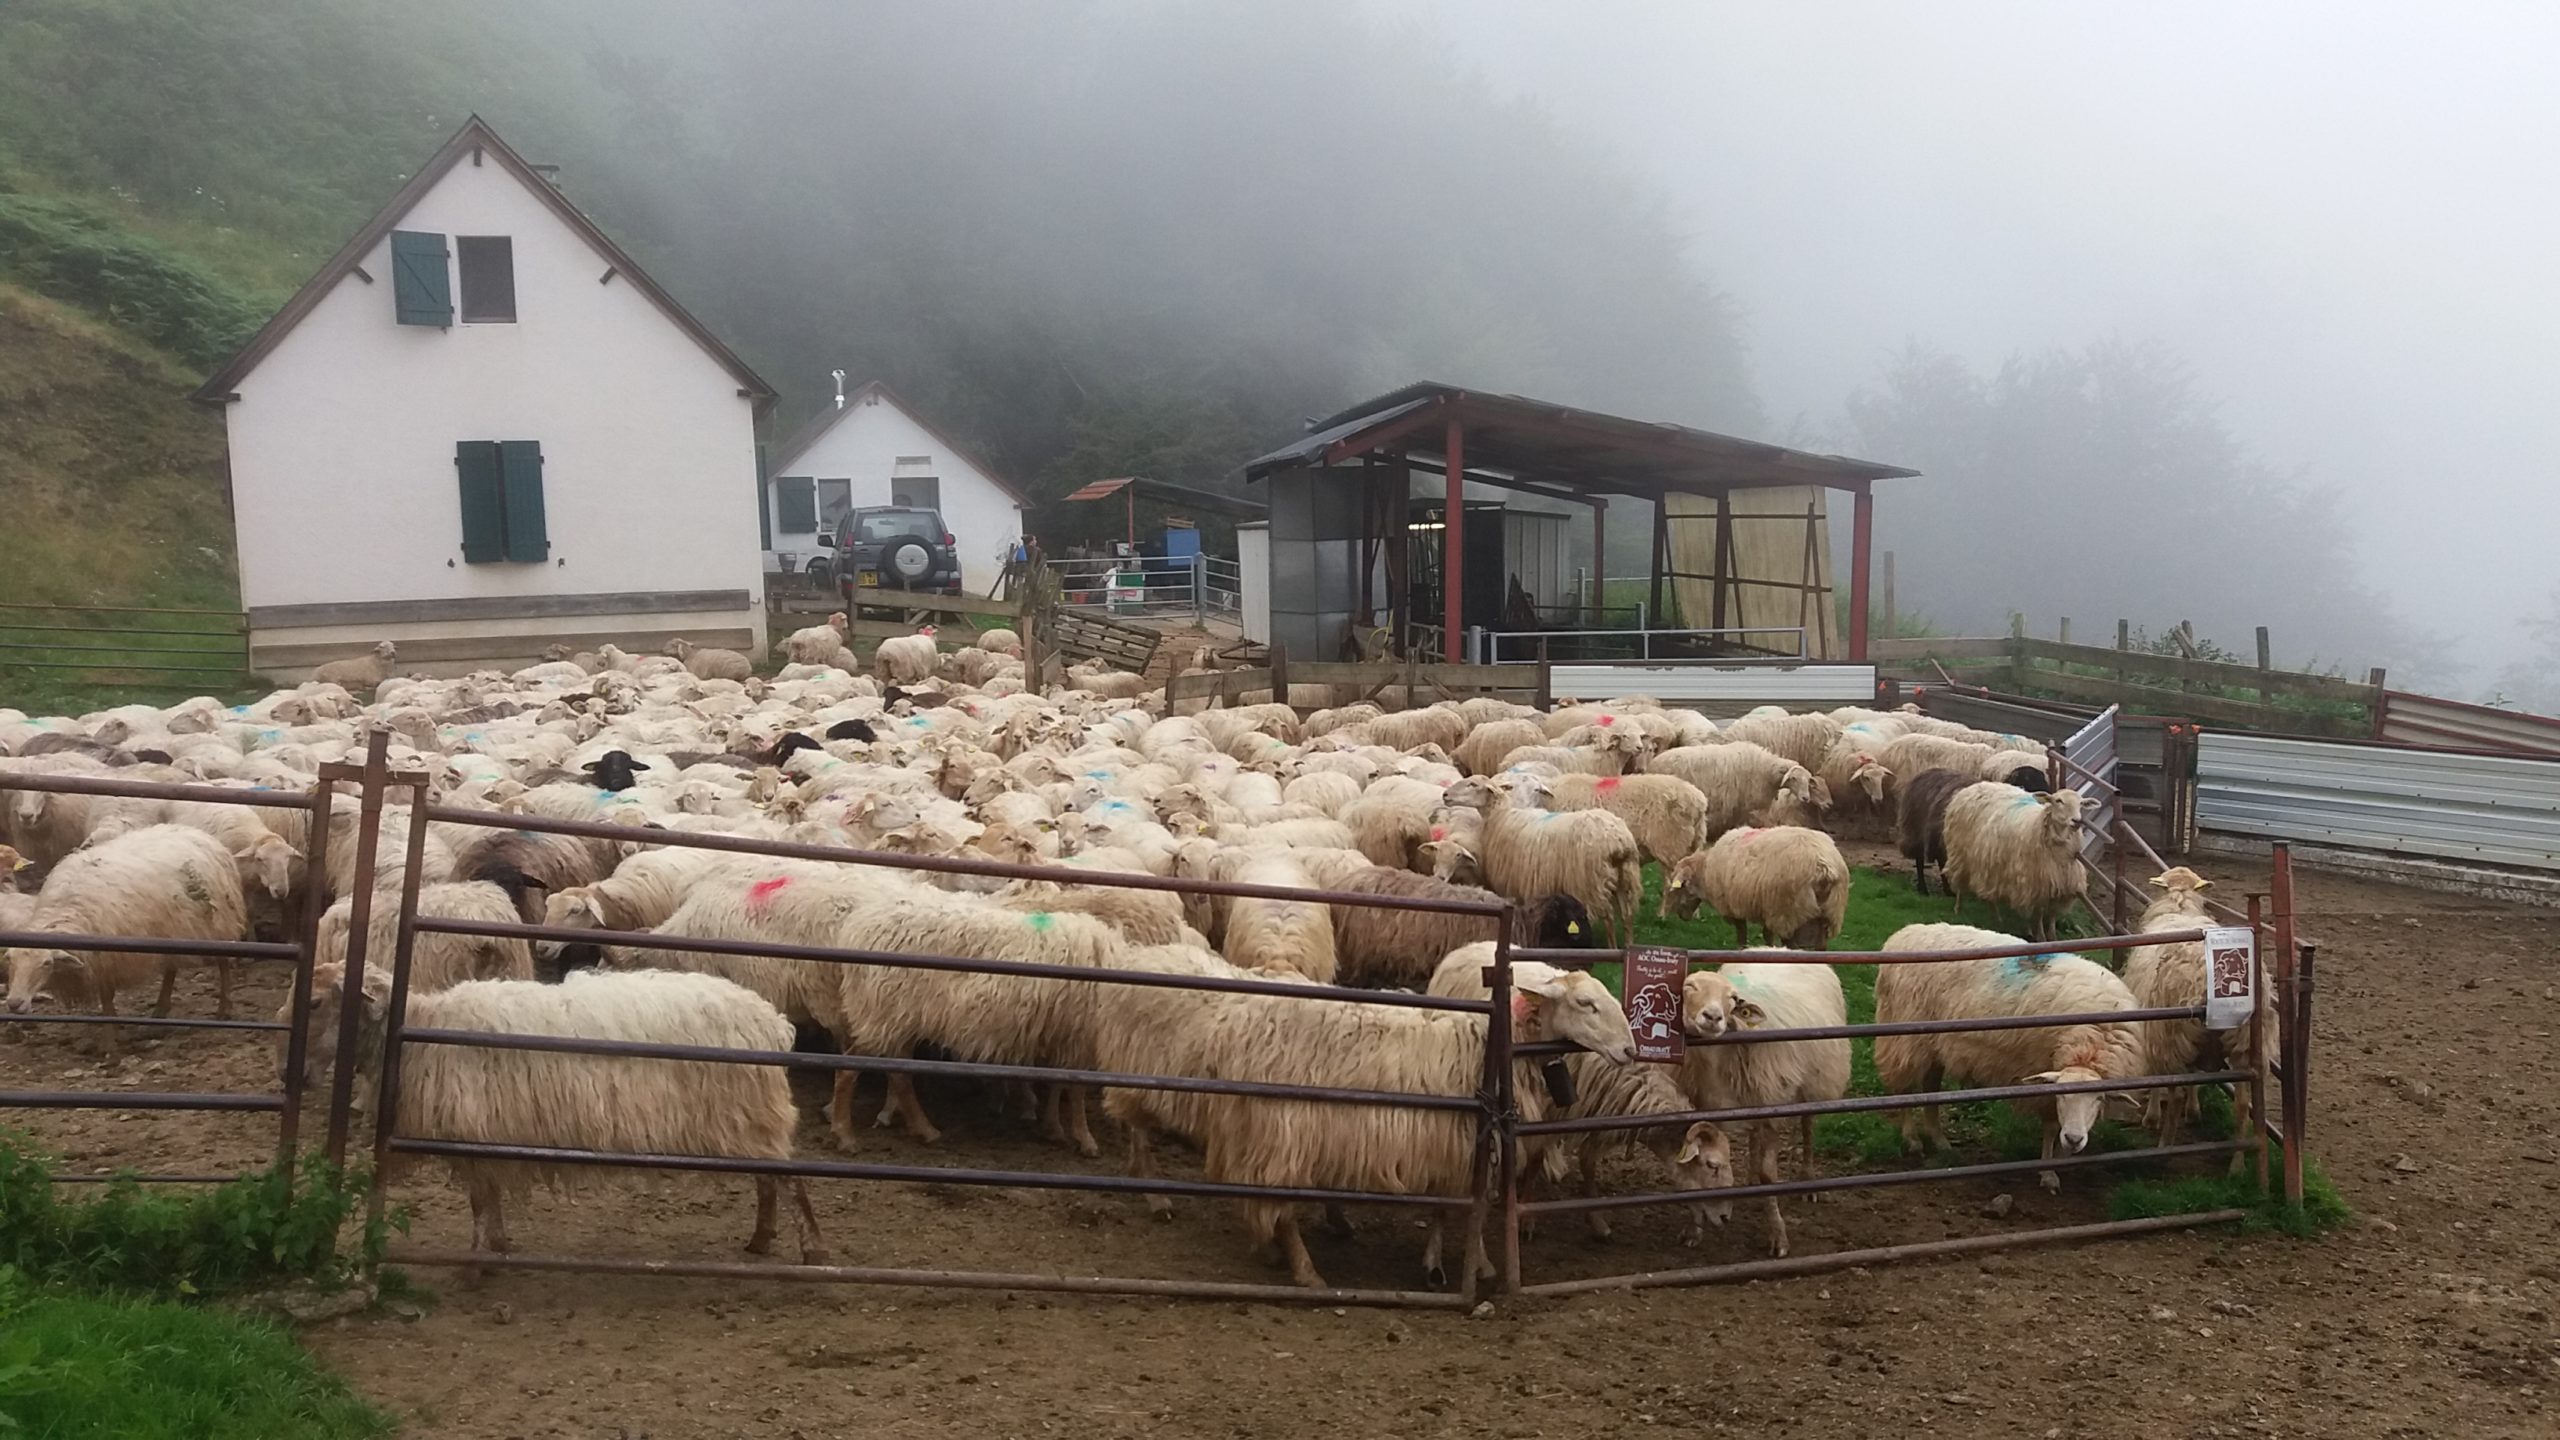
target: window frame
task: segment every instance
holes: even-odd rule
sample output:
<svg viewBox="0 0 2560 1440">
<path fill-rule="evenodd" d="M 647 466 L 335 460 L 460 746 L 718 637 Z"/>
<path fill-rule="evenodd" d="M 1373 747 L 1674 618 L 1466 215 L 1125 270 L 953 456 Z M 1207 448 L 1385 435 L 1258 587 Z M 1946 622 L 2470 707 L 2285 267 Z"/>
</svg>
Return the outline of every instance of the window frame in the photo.
<svg viewBox="0 0 2560 1440">
<path fill-rule="evenodd" d="M 520 311 L 511 235 L 456 235 L 451 238 L 455 281 L 454 287 L 455 313 L 461 324 L 518 324 Z M 495 296 L 480 293 L 487 289 L 491 262 L 487 257 L 493 249 L 504 255 L 504 313 L 495 313 Z M 471 258 L 476 254 L 482 257 L 476 265 Z M 479 285 L 474 283 L 475 272 L 481 276 Z"/>
</svg>

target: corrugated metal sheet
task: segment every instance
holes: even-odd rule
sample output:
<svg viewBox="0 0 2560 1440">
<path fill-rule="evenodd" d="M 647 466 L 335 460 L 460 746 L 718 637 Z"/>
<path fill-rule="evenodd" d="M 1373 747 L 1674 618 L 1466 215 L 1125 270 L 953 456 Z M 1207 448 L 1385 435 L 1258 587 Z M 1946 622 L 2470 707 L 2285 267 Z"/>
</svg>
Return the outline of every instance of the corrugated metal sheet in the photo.
<svg viewBox="0 0 2560 1440">
<path fill-rule="evenodd" d="M 2468 755 L 2382 745 L 2209 732 L 2198 738 L 2196 815 L 2199 828 L 2216 832 L 2543 870 L 2560 870 L 2560 760 L 2515 756 Z"/>
<path fill-rule="evenodd" d="M 1971 695 L 1937 685 L 1920 689 L 1919 700 L 1924 713 L 1993 733 L 2022 735 L 2041 744 L 2059 744 L 2088 724 L 2091 713 L 2088 709 L 2047 706 L 2017 700 Z"/>
<path fill-rule="evenodd" d="M 2385 691 L 2379 738 L 2404 744 L 2436 747 L 2502 750 L 2528 754 L 2560 755 L 2560 719 L 2453 701 L 2401 691 Z"/>
<path fill-rule="evenodd" d="M 2111 786 L 2118 784 L 2117 708 L 2112 705 L 2061 744 L 2064 757 L 2081 768 L 2053 777 L 2056 788 L 2075 788 L 2096 803 L 2087 816 L 2091 828 L 2083 837 L 2082 856 L 2094 869 L 2105 854 L 2121 811 L 2118 796 L 2084 781 L 2084 771 Z"/>
<path fill-rule="evenodd" d="M 1517 579 L 1539 606 L 1556 607 L 1566 604 L 1567 517 L 1559 514 L 1511 509 L 1504 513 L 1504 561 L 1508 580 Z"/>
<path fill-rule="evenodd" d="M 1557 664 L 1550 671 L 1553 694 L 1589 702 L 1629 695 L 1648 695 L 1717 717 L 1737 715 L 1756 706 L 1772 704 L 1801 709 L 1872 703 L 1875 693 L 1875 668 L 1867 665 L 1661 664 Z"/>
</svg>

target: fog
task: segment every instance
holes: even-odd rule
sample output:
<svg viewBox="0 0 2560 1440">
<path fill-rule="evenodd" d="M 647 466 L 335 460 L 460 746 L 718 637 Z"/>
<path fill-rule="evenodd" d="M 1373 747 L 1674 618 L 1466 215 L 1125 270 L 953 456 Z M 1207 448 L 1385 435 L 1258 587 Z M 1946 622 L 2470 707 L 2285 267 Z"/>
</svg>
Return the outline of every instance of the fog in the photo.
<svg viewBox="0 0 2560 1440">
<path fill-rule="evenodd" d="M 2155 632 L 2184 617 L 2235 649 L 2266 623 L 2281 657 L 2479 693 L 2524 648 L 2560 506 L 2541 457 L 2560 452 L 2560 290 L 2542 272 L 2560 202 L 2548 154 L 2560 131 L 2560 11 L 2548 7 L 1538 4 L 1503 0 L 1348 0 L 1280 6 L 1149 0 L 963 5 L 564 3 L 472 11 L 530 31 L 481 109 L 531 151 L 787 392 L 783 429 L 820 403 L 829 368 L 888 379 L 1042 495 L 1127 470 L 1209 484 L 1310 416 L 1423 376 L 1906 462 L 1928 473 L 1882 492 L 1880 543 L 1898 552 L 1903 606 L 1954 632 L 2073 614 L 2088 635 L 2122 615 Z"/>
<path fill-rule="evenodd" d="M 1843 398 L 1913 340 L 1989 369 L 2009 356 L 2108 337 L 2155 342 L 2185 359 L 2231 436 L 2267 465 L 2337 492 L 2360 574 L 2392 611 L 2476 668 L 2458 677 L 2421 636 L 2352 657 L 2478 689 L 2526 640 L 2516 617 L 2544 609 L 2559 518 L 2560 291 L 2549 256 L 2560 217 L 2560 8 L 2547 5 L 2149 4 L 1534 5 L 1500 0 L 1380 4 L 1400 22 L 1433 28 L 1499 92 L 1522 95 L 1616 149 L 1671 198 L 1699 262 L 1738 303 L 1760 398 L 1784 428 L 1844 440 Z M 1907 589 L 1960 557 L 1904 555 Z M 2263 536 L 2267 563 L 2284 573 L 2288 535 Z M 1907 508 L 1957 475 L 1908 482 Z"/>
</svg>

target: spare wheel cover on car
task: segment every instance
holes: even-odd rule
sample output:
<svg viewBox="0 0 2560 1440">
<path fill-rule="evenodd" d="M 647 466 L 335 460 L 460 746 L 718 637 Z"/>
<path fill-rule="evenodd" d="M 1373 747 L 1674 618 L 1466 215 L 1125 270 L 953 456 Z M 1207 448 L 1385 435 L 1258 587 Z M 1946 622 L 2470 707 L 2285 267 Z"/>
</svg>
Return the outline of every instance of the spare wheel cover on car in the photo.
<svg viewBox="0 0 2560 1440">
<path fill-rule="evenodd" d="M 929 571 L 932 558 L 927 547 L 918 541 L 907 540 L 895 544 L 888 554 L 887 565 L 900 578 L 908 580 L 922 579 Z"/>
</svg>

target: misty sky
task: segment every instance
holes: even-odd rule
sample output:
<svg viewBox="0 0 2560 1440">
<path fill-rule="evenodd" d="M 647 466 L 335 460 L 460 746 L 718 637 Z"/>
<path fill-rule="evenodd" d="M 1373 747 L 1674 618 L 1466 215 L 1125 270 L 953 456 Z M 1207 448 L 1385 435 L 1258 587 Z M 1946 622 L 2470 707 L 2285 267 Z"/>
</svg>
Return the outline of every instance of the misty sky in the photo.
<svg viewBox="0 0 2560 1440">
<path fill-rule="evenodd" d="M 1874 376 L 1886 351 L 1917 338 L 1989 367 L 2010 353 L 2113 335 L 2162 341 L 2188 357 L 2232 430 L 2269 463 L 2344 490 L 2372 579 L 2411 623 L 2466 643 L 2463 658 L 2485 666 L 2521 643 L 2512 618 L 2551 591 L 2550 542 L 2560 534 L 2560 291 L 2560 4 L 2030 4 L 1948 0 L 1895 4 L 1528 3 L 1524 0 L 1370 0 L 1375 9 L 1566 124 L 1603 138 L 1677 202 L 1704 266 L 1744 312 L 1758 387 L 1780 432 L 1836 433 L 1842 396 Z"/>
</svg>

